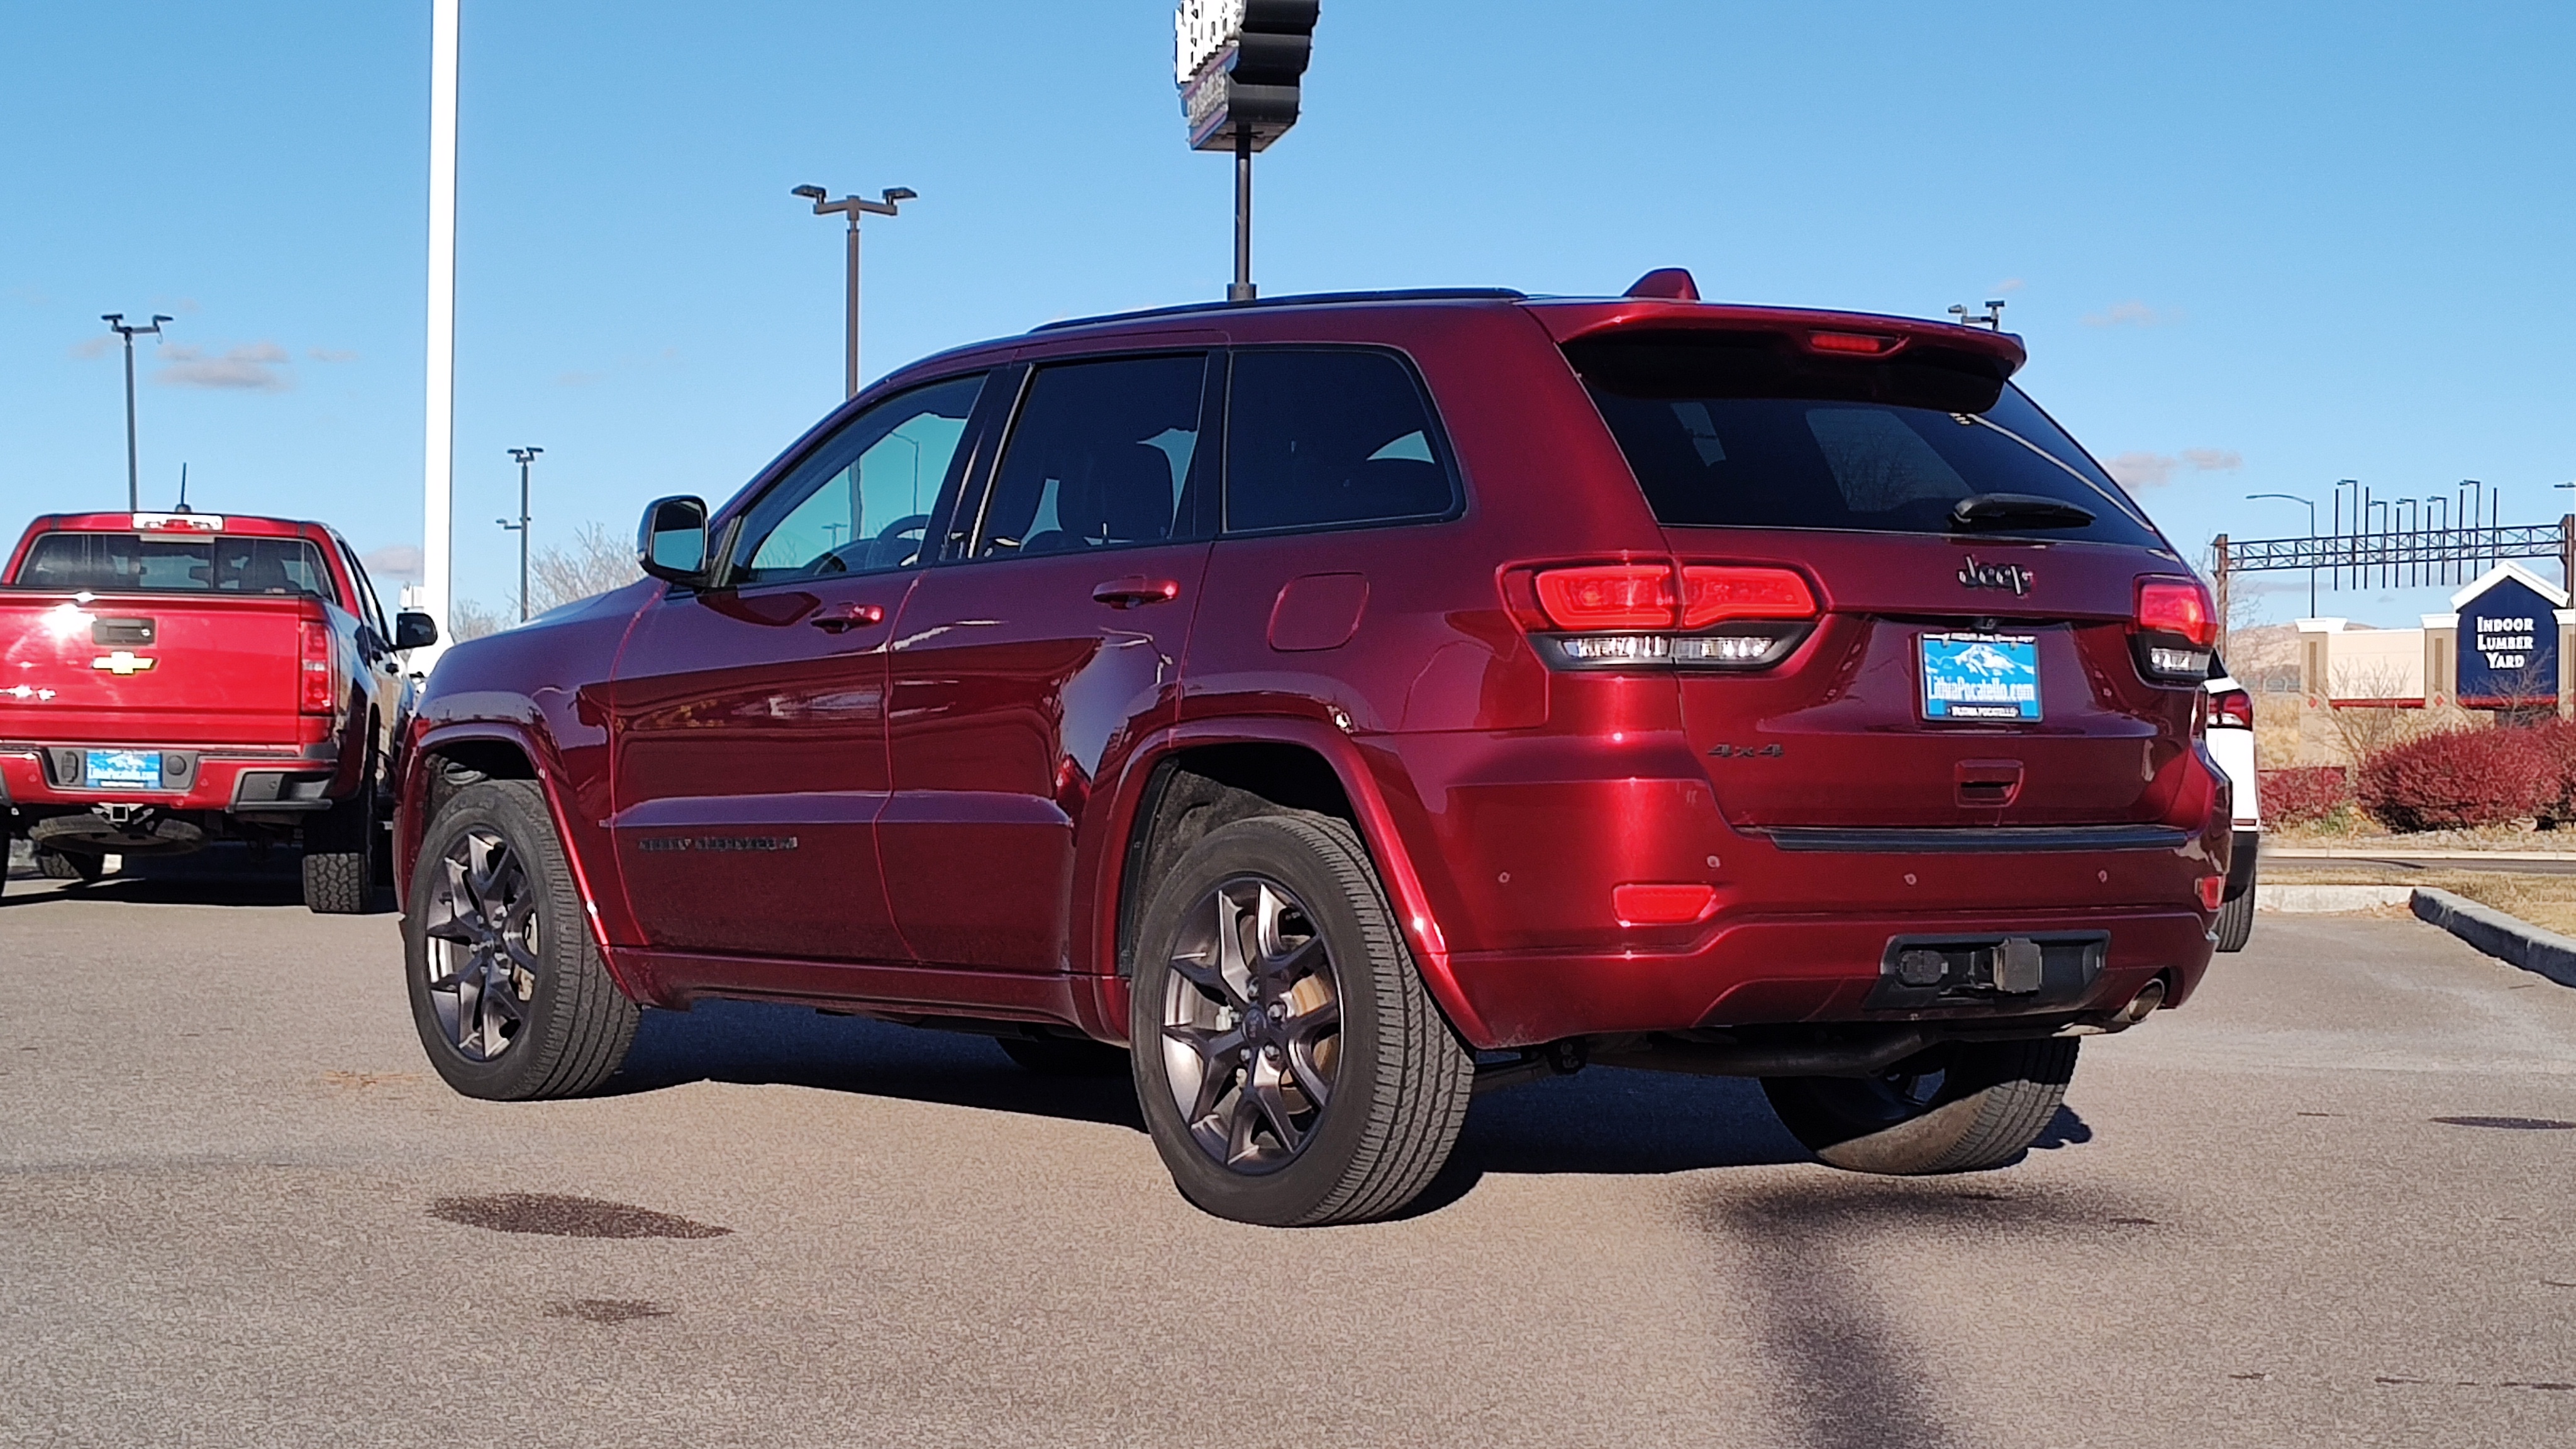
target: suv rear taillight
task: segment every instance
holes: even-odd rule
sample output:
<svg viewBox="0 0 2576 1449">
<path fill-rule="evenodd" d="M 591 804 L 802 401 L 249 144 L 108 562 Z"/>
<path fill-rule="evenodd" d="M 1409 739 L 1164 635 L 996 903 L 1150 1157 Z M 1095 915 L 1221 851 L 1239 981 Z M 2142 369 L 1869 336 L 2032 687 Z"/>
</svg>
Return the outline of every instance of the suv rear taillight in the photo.
<svg viewBox="0 0 2576 1449">
<path fill-rule="evenodd" d="M 2209 592 L 2195 579 L 2148 576 L 2138 581 L 2132 639 L 2137 664 L 2145 678 L 2163 683 L 2196 683 L 2207 678 L 2218 626 Z"/>
<path fill-rule="evenodd" d="M 2249 692 L 2238 689 L 2219 692 L 2211 696 L 2207 724 L 2212 727 L 2254 728 L 2253 708 Z"/>
<path fill-rule="evenodd" d="M 1820 607 L 1808 582 L 1793 570 L 1775 567 L 1656 562 L 1550 568 L 1538 571 L 1531 580 L 1544 624 L 1557 632 L 1534 636 L 1547 663 L 1560 668 L 1593 669 L 1676 665 L 1695 668 L 1760 669 L 1784 659 L 1812 630 Z"/>
<path fill-rule="evenodd" d="M 336 712 L 339 703 L 334 655 L 335 645 L 333 630 L 327 622 L 307 620 L 302 625 L 299 708 L 305 714 L 331 714 Z"/>
</svg>

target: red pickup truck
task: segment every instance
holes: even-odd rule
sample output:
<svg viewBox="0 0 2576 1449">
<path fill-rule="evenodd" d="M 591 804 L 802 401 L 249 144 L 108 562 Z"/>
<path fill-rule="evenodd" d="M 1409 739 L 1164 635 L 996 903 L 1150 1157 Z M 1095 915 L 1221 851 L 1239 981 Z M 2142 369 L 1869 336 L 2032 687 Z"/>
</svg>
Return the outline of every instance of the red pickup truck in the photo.
<svg viewBox="0 0 2576 1449">
<path fill-rule="evenodd" d="M 96 879 L 107 857 L 181 854 L 218 839 L 301 845 L 304 899 L 314 912 L 363 912 L 388 867 L 387 763 L 412 691 L 400 654 L 436 641 L 432 619 L 408 612 L 389 628 L 367 576 L 344 540 L 320 523 L 198 513 L 117 513 L 37 517 L 0 573 L 0 834 L 30 838 L 48 875 Z"/>
</svg>

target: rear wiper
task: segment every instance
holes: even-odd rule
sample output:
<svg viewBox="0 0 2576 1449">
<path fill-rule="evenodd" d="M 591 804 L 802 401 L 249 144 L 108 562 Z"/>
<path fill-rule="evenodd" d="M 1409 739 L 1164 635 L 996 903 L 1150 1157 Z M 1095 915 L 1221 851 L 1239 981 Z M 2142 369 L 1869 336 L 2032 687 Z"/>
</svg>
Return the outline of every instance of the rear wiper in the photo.
<svg viewBox="0 0 2576 1449">
<path fill-rule="evenodd" d="M 2096 514 L 2078 505 L 2061 499 L 2035 495 L 2009 493 L 1979 493 L 1960 499 L 1950 512 L 1951 525 L 1962 530 L 2009 528 L 2079 528 L 2095 522 Z"/>
</svg>

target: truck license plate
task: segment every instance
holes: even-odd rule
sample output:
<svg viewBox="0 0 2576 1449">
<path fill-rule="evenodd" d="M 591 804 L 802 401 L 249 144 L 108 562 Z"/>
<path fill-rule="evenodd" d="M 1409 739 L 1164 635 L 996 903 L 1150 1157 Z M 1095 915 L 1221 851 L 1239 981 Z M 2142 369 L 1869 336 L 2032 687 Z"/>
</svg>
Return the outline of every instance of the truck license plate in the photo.
<svg viewBox="0 0 2576 1449">
<path fill-rule="evenodd" d="M 1926 720 L 1956 720 L 2033 722 L 2042 718 L 2035 636 L 1974 633 L 1926 633 L 1919 638 L 1922 711 Z"/>
<path fill-rule="evenodd" d="M 163 788 L 162 753 L 157 751 L 106 750 L 93 749 L 86 752 L 83 781 L 91 788 L 110 789 L 158 790 Z"/>
</svg>

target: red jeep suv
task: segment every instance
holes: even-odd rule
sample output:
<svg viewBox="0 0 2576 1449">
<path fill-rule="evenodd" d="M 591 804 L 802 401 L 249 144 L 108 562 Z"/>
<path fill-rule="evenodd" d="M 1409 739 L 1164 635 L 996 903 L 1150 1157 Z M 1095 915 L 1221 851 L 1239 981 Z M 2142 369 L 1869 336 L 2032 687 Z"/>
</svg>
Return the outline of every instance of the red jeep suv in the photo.
<svg viewBox="0 0 2576 1449">
<path fill-rule="evenodd" d="M 1311 296 L 1069 322 L 915 363 L 837 410 L 718 510 L 685 496 L 650 505 L 638 541 L 647 580 L 449 653 L 434 671 L 406 745 L 399 843 L 410 1003 L 431 1061 L 460 1092 L 510 1100 L 583 1093 L 616 1072 L 644 1008 L 740 997 L 986 1034 L 1035 1071 L 1131 1070 L 1152 1137 L 1182 1193 L 1216 1215 L 1278 1226 L 1370 1219 L 1402 1209 L 1441 1169 L 1476 1089 L 1596 1064 L 1757 1077 L 1786 1126 L 1828 1163 L 1868 1172 L 1945 1173 L 2013 1162 L 2056 1114 L 2084 1034 L 2120 1030 L 2186 998 L 2207 966 L 2231 840 L 2227 787 L 2198 738 L 2215 619 L 2203 586 L 2099 465 L 2008 381 L 2025 357 L 2015 337 L 1937 321 L 1698 303 L 1685 275 L 1659 273 L 1617 300 L 1538 300 L 1500 291 Z"/>
</svg>

